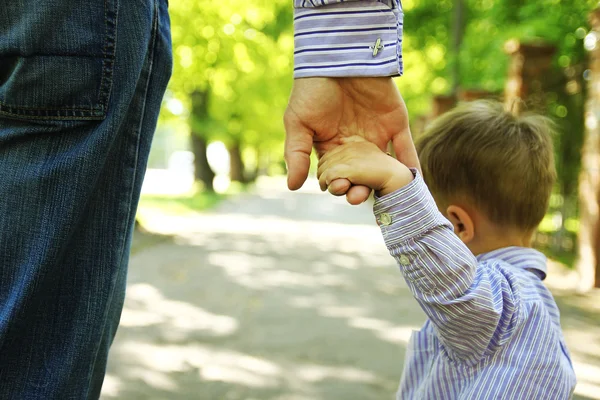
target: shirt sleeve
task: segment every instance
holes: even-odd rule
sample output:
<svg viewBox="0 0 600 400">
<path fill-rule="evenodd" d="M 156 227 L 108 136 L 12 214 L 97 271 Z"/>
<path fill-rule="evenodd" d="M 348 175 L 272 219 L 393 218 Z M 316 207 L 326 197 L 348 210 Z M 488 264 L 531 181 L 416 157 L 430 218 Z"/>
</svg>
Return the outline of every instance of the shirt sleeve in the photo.
<svg viewBox="0 0 600 400">
<path fill-rule="evenodd" d="M 422 178 L 415 170 L 415 179 L 408 185 L 395 192 L 377 199 L 374 205 L 374 212 L 390 254 L 395 258 L 410 290 L 433 324 L 443 346 L 451 359 L 472 364 L 504 344 L 513 333 L 518 323 L 519 285 L 511 274 L 501 268 L 495 268 L 479 264 L 471 252 L 453 232 L 453 226 L 440 213 Z"/>
<path fill-rule="evenodd" d="M 294 78 L 317 77 L 398 76 L 402 74 L 402 44 L 403 14 L 400 0 L 294 0 L 294 39 L 295 43 L 294 62 Z"/>
</svg>

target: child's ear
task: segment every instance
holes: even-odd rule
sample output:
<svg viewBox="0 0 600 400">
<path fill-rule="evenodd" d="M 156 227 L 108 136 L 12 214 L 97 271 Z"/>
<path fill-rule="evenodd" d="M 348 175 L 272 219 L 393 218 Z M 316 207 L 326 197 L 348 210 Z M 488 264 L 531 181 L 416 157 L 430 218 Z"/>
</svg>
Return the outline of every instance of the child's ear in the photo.
<svg viewBox="0 0 600 400">
<path fill-rule="evenodd" d="M 447 217 L 454 227 L 454 231 L 456 235 L 460 238 L 463 243 L 467 244 L 473 240 L 475 234 L 475 230 L 473 221 L 469 214 L 461 207 L 454 205 L 449 205 L 446 211 Z"/>
</svg>

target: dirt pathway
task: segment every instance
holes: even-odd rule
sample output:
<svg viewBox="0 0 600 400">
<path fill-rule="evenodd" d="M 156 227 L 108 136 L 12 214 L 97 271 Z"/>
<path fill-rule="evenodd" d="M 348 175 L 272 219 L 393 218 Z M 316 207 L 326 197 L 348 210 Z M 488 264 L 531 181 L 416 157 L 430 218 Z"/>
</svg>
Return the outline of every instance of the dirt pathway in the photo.
<svg viewBox="0 0 600 400">
<path fill-rule="evenodd" d="M 128 292 L 120 329 L 113 346 L 102 399 L 208 399 L 249 400 L 392 399 L 401 374 L 405 347 L 412 329 L 418 329 L 425 317 L 412 298 L 382 242 L 368 205 L 351 207 L 341 200 L 308 190 L 288 194 L 280 180 L 267 180 L 258 185 L 256 192 L 226 202 L 211 214 L 157 219 L 148 228 L 174 237 L 137 252 L 131 259 Z M 592 298 L 561 297 L 566 334 L 573 351 L 583 388 L 579 399 L 600 399 L 600 310 L 594 308 Z"/>
</svg>

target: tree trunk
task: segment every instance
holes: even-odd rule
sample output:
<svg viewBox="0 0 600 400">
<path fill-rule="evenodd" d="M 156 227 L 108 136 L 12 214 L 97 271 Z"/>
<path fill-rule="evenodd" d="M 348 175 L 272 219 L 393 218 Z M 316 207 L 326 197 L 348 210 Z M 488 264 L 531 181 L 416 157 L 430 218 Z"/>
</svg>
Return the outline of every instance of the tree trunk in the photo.
<svg viewBox="0 0 600 400">
<path fill-rule="evenodd" d="M 595 181 L 582 167 L 580 182 L 580 226 L 578 238 L 578 257 L 576 266 L 579 276 L 578 292 L 587 292 L 593 287 L 598 287 L 600 283 L 600 278 L 599 274 L 600 268 L 598 264 L 600 259 L 600 235 L 598 234 L 600 229 L 600 221 L 598 215 L 598 210 L 600 207 L 600 191 L 594 191 L 594 187 L 600 186 L 597 177 Z"/>
<path fill-rule="evenodd" d="M 600 218 L 597 217 L 595 223 L 595 228 L 594 232 L 596 240 L 595 243 L 595 262 L 596 260 L 595 269 L 595 278 L 594 287 L 600 288 Z M 597 199 L 600 199 L 600 191 L 597 195 Z M 600 202 L 599 200 L 597 207 L 600 208 Z"/>
<path fill-rule="evenodd" d="M 600 172 L 600 122 L 598 116 L 600 112 L 600 42 L 597 42 L 590 54 L 590 66 L 591 76 L 589 83 L 588 99 L 586 106 L 586 126 L 582 156 L 582 163 L 579 181 L 580 227 L 578 238 L 578 258 L 576 266 L 580 278 L 578 290 L 584 292 L 595 286 L 600 287 Z M 600 7 L 590 14 L 590 20 L 594 31 L 600 31 Z"/>
<path fill-rule="evenodd" d="M 523 43 L 516 40 L 511 40 L 505 43 L 505 50 L 511 57 L 507 79 L 505 83 L 505 94 L 504 101 L 507 108 L 518 115 L 523 109 L 523 103 L 527 104 L 527 111 L 534 111 L 545 114 L 547 110 L 544 82 L 548 75 L 548 71 L 551 70 L 553 57 L 556 51 L 555 46 L 539 42 Z"/>
<path fill-rule="evenodd" d="M 237 140 L 228 147 L 230 158 L 230 177 L 231 181 L 235 181 L 239 182 L 244 183 L 246 182 L 245 177 L 245 168 L 242 157 L 241 152 L 241 144 L 239 140 Z"/>
<path fill-rule="evenodd" d="M 261 175 L 261 171 L 262 159 L 263 158 L 262 153 L 259 146 L 255 149 L 256 163 L 253 169 L 251 177 L 250 176 L 248 180 L 250 182 L 254 182 Z"/>
<path fill-rule="evenodd" d="M 433 97 L 432 118 L 433 119 L 449 111 L 454 108 L 457 102 L 457 97 L 453 94 L 448 96 L 442 95 L 438 95 Z"/>
<path fill-rule="evenodd" d="M 213 182 L 215 175 L 208 162 L 207 155 L 207 143 L 204 138 L 195 134 L 191 134 L 192 149 L 194 156 L 194 162 L 195 180 L 203 183 L 205 190 L 210 191 L 214 191 Z"/>
<path fill-rule="evenodd" d="M 456 96 L 460 83 L 460 69 L 459 56 L 465 29 L 465 4 L 464 0 L 454 0 L 454 15 L 452 31 L 452 49 L 454 58 L 451 71 L 452 77 L 452 93 Z"/>
<path fill-rule="evenodd" d="M 208 162 L 207 155 L 207 135 L 204 130 L 208 119 L 208 111 L 209 89 L 194 92 L 191 97 L 192 103 L 191 124 L 192 129 L 191 138 L 192 150 L 194 154 L 194 158 L 195 180 L 203 183 L 206 190 L 210 191 L 214 191 L 213 182 L 215 175 Z"/>
</svg>

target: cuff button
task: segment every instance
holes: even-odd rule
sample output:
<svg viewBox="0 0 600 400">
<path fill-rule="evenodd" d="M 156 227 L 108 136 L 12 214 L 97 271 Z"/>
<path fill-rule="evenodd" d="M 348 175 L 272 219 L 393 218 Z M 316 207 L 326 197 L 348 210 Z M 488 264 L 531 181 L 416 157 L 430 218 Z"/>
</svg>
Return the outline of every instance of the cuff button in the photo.
<svg viewBox="0 0 600 400">
<path fill-rule="evenodd" d="M 391 224 L 392 222 L 392 217 L 387 213 L 382 213 L 380 216 L 380 220 L 381 224 L 387 226 Z"/>
</svg>

